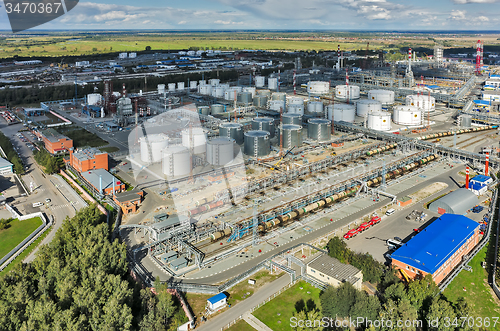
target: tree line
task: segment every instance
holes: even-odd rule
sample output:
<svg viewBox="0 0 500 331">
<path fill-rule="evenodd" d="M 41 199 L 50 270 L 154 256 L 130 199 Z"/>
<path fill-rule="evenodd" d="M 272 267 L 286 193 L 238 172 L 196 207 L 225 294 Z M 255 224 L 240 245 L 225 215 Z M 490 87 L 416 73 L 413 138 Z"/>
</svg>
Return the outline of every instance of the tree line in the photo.
<svg viewBox="0 0 500 331">
<path fill-rule="evenodd" d="M 2 133 L 0 131 L 0 146 L 3 150 L 6 155 L 8 160 L 13 164 L 13 169 L 15 173 L 19 174 L 23 174 L 24 172 L 24 167 L 21 159 L 17 152 L 14 148 L 9 138 Z"/>
<path fill-rule="evenodd" d="M 153 331 L 168 330 L 175 330 L 178 324 L 184 323 L 187 319 L 175 298 L 166 291 L 166 286 L 156 283 L 157 296 L 133 280 L 129 274 L 125 244 L 109 240 L 109 229 L 95 205 L 80 210 L 73 218 L 66 219 L 50 244 L 41 246 L 34 261 L 28 264 L 22 264 L 0 278 L 0 330 L 149 330 Z"/>
<path fill-rule="evenodd" d="M 44 168 L 44 171 L 48 174 L 52 174 L 57 172 L 63 167 L 64 163 L 61 157 L 57 157 L 50 154 L 46 149 L 42 147 L 38 150 L 35 150 L 33 154 L 36 162 Z"/>
</svg>

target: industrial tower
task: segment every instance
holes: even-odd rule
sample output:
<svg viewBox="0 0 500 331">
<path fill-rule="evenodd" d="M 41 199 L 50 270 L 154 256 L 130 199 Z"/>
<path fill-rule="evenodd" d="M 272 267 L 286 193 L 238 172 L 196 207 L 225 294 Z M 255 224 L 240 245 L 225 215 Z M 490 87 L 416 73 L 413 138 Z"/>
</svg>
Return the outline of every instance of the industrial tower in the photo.
<svg viewBox="0 0 500 331">
<path fill-rule="evenodd" d="M 476 66 L 475 71 L 476 75 L 481 75 L 481 71 L 483 64 L 483 45 L 479 39 L 477 43 L 476 60 Z"/>
</svg>

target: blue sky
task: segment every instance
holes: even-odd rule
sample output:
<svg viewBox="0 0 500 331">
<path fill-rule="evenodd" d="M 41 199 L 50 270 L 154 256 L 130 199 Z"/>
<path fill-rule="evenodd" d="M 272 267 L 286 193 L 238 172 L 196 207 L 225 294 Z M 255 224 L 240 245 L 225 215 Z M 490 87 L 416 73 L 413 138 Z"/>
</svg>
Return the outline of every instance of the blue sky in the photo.
<svg viewBox="0 0 500 331">
<path fill-rule="evenodd" d="M 156 0 L 95 0 L 80 2 L 74 9 L 62 17 L 38 27 L 37 29 L 224 29 L 288 29 L 381 30 L 500 30 L 500 0 L 319 0 Z M 0 29 L 10 29 L 3 4 L 0 0 Z"/>
</svg>

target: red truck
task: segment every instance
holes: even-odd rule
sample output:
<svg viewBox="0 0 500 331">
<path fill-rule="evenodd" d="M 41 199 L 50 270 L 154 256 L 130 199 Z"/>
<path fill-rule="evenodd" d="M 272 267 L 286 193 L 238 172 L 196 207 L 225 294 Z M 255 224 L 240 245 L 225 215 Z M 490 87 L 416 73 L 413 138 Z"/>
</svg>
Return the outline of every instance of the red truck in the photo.
<svg viewBox="0 0 500 331">
<path fill-rule="evenodd" d="M 381 220 L 382 219 L 378 216 L 373 216 L 375 217 L 371 217 L 373 218 L 368 222 L 370 226 L 372 226 L 380 222 Z"/>
<path fill-rule="evenodd" d="M 349 231 L 344 235 L 344 239 L 349 239 L 357 235 L 360 232 L 356 229 L 353 229 Z"/>
<path fill-rule="evenodd" d="M 364 231 L 370 228 L 370 226 L 369 222 L 365 222 L 363 223 L 357 228 L 358 232 L 359 233 Z"/>
</svg>

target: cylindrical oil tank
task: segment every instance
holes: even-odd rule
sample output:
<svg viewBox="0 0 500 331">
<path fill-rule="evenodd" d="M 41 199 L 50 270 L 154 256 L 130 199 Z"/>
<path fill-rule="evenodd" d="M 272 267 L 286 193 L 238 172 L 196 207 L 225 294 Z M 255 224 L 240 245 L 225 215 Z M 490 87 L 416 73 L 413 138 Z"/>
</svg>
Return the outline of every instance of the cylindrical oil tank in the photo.
<svg viewBox="0 0 500 331">
<path fill-rule="evenodd" d="M 319 141 L 327 141 L 331 139 L 331 122 L 326 119 L 317 118 L 313 118 L 308 120 L 308 138 Z"/>
<path fill-rule="evenodd" d="M 252 94 L 252 98 L 255 97 L 256 93 L 256 87 L 244 87 L 243 90 L 243 92 L 248 92 Z"/>
<path fill-rule="evenodd" d="M 182 130 L 181 134 L 182 140 L 182 145 L 187 148 L 191 149 L 191 145 L 193 148 L 192 154 L 200 154 L 206 152 L 206 134 L 202 128 L 196 127 L 197 128 L 186 129 Z"/>
<path fill-rule="evenodd" d="M 269 100 L 271 97 L 271 91 L 268 89 L 260 89 L 262 90 L 257 90 L 257 94 L 260 95 L 264 95 L 268 97 Z"/>
<path fill-rule="evenodd" d="M 333 119 L 335 122 L 342 121 L 353 123 L 355 119 L 355 113 L 356 115 L 355 107 L 354 105 L 337 103 L 333 105 Z M 332 107 L 330 104 L 327 109 L 328 113 L 328 118 L 331 122 L 332 118 Z"/>
<path fill-rule="evenodd" d="M 275 132 L 274 123 L 274 119 L 269 117 L 257 117 L 252 120 L 252 129 L 255 130 L 262 131 L 266 131 L 270 133 L 270 138 L 274 137 L 274 130 Z"/>
<path fill-rule="evenodd" d="M 220 83 L 220 79 L 210 79 L 209 82 L 210 85 L 215 86 L 219 85 Z"/>
<path fill-rule="evenodd" d="M 287 113 L 293 114 L 297 114 L 302 115 L 304 114 L 304 107 L 303 103 L 302 105 L 293 104 L 289 104 L 287 107 Z"/>
<path fill-rule="evenodd" d="M 283 148 L 287 150 L 295 146 L 296 147 L 300 147 L 302 144 L 302 128 L 300 125 L 286 124 L 281 126 Z"/>
<path fill-rule="evenodd" d="M 208 106 L 201 106 L 199 107 L 198 108 L 198 113 L 204 115 L 210 115 L 210 107 Z"/>
<path fill-rule="evenodd" d="M 383 106 L 392 105 L 394 102 L 395 98 L 395 94 L 393 91 L 387 90 L 371 90 L 369 91 L 368 92 L 368 99 L 371 100 L 375 100 L 381 102 Z"/>
<path fill-rule="evenodd" d="M 472 125 L 472 116 L 470 115 L 464 114 L 460 116 L 460 125 L 461 127 L 470 128 Z"/>
<path fill-rule="evenodd" d="M 197 87 L 197 81 L 190 81 L 190 89 L 196 89 Z"/>
<path fill-rule="evenodd" d="M 356 100 L 360 98 L 360 88 L 359 86 L 351 85 L 339 85 L 335 87 L 335 95 L 337 99 L 344 100 L 348 100 L 346 99 L 352 100 Z"/>
<path fill-rule="evenodd" d="M 87 104 L 90 105 L 97 105 L 101 103 L 102 96 L 101 95 L 96 93 L 92 93 L 87 95 Z M 165 86 L 163 83 L 163 91 L 165 90 Z"/>
<path fill-rule="evenodd" d="M 234 157 L 234 140 L 230 138 L 224 137 L 219 137 L 209 140 L 207 143 L 207 162 L 212 165 L 220 166 L 225 165 L 233 161 Z"/>
<path fill-rule="evenodd" d="M 414 106 L 408 106 L 398 105 L 393 108 L 393 122 L 400 125 L 415 126 L 421 125 L 422 119 L 422 111 L 418 107 Z"/>
<path fill-rule="evenodd" d="M 180 90 L 184 90 L 185 88 L 185 83 L 183 82 L 178 82 L 177 85 L 177 89 Z"/>
<path fill-rule="evenodd" d="M 228 89 L 224 92 L 224 99 L 226 100 L 230 100 L 234 101 L 236 96 L 237 99 L 237 94 L 241 92 L 242 92 L 242 87 L 236 86 L 237 87 L 232 87 Z"/>
<path fill-rule="evenodd" d="M 299 97 L 288 97 L 286 100 L 288 105 L 304 105 L 304 99 L 303 99 Z"/>
<path fill-rule="evenodd" d="M 373 112 L 368 114 L 367 121 L 367 125 L 369 129 L 380 131 L 389 131 L 391 128 L 391 114 L 388 112 Z"/>
<path fill-rule="evenodd" d="M 276 78 L 268 78 L 268 88 L 271 90 L 277 90 L 278 84 L 278 79 Z"/>
<path fill-rule="evenodd" d="M 280 92 L 274 92 L 276 93 L 272 93 L 271 98 L 271 100 L 277 100 L 286 101 L 286 93 Z"/>
<path fill-rule="evenodd" d="M 168 90 L 171 92 L 175 91 L 176 84 L 174 83 L 169 83 L 168 86 Z"/>
<path fill-rule="evenodd" d="M 244 133 L 244 150 L 245 154 L 255 157 L 259 157 L 267 155 L 270 153 L 270 136 L 269 132 L 265 131 L 259 131 L 254 130 Z"/>
<path fill-rule="evenodd" d="M 233 139 L 238 144 L 242 144 L 243 142 L 244 137 L 243 132 L 243 127 L 241 124 L 237 123 L 221 123 L 219 127 L 219 136 L 222 137 L 227 137 Z"/>
<path fill-rule="evenodd" d="M 324 95 L 329 93 L 330 85 L 330 83 L 326 81 L 309 81 L 307 84 L 307 90 L 308 94 L 315 95 Z"/>
<path fill-rule="evenodd" d="M 282 124 L 288 124 L 301 125 L 302 123 L 302 117 L 300 114 L 290 113 L 286 113 L 288 114 L 283 114 L 282 119 Z"/>
<path fill-rule="evenodd" d="M 225 106 L 221 104 L 212 104 L 211 107 L 211 114 L 213 115 L 217 114 L 224 113 L 225 109 Z"/>
<path fill-rule="evenodd" d="M 144 137 L 139 138 L 140 145 L 140 149 L 141 161 L 145 163 L 154 162 L 160 162 L 162 158 L 162 152 L 168 145 L 168 136 L 161 134 L 151 134 Z"/>
<path fill-rule="evenodd" d="M 263 88 L 265 85 L 265 77 L 263 76 L 256 76 L 255 79 L 255 86 L 258 88 Z"/>
<path fill-rule="evenodd" d="M 199 85 L 199 93 L 203 95 L 212 95 L 212 88 L 214 88 L 210 85 Z"/>
<path fill-rule="evenodd" d="M 224 98 L 226 89 L 223 87 L 220 86 L 216 86 L 212 88 L 212 96 L 216 98 Z"/>
<path fill-rule="evenodd" d="M 242 104 L 246 106 L 252 104 L 253 102 L 252 92 L 240 92 L 239 94 L 238 92 L 237 99 L 238 103 Z"/>
<path fill-rule="evenodd" d="M 157 86 L 158 94 L 164 94 L 165 92 L 165 84 L 158 84 Z"/>
<path fill-rule="evenodd" d="M 264 95 L 257 95 L 253 98 L 253 102 L 254 106 L 261 108 L 263 108 L 267 107 L 267 105 L 268 97 Z"/>
<path fill-rule="evenodd" d="M 184 176 L 190 173 L 192 167 L 191 163 L 189 150 L 185 147 L 181 146 L 172 146 L 164 150 L 163 155 L 162 166 L 164 175 L 171 176 Z"/>
<path fill-rule="evenodd" d="M 368 113 L 375 111 L 382 111 L 382 105 L 379 101 L 366 99 L 364 99 L 356 102 L 356 115 L 362 117 L 366 117 Z"/>
<path fill-rule="evenodd" d="M 421 95 L 408 95 L 406 98 L 406 104 L 410 106 L 415 106 L 419 108 L 424 112 L 430 112 L 435 111 L 435 98 L 431 96 Z"/>
<path fill-rule="evenodd" d="M 285 101 L 281 100 L 271 100 L 267 103 L 269 104 L 269 109 L 271 110 L 278 111 L 278 112 L 282 109 L 284 112 L 285 110 Z"/>
<path fill-rule="evenodd" d="M 198 83 L 198 85 L 207 85 L 207 84 L 206 80 L 199 80 Z"/>
<path fill-rule="evenodd" d="M 319 101 L 309 101 L 307 105 L 307 112 L 312 115 L 316 116 L 319 114 L 323 114 L 323 102 Z"/>
</svg>

